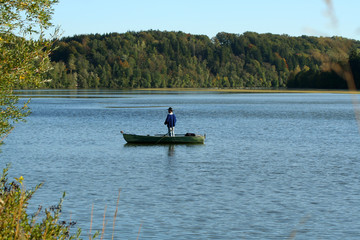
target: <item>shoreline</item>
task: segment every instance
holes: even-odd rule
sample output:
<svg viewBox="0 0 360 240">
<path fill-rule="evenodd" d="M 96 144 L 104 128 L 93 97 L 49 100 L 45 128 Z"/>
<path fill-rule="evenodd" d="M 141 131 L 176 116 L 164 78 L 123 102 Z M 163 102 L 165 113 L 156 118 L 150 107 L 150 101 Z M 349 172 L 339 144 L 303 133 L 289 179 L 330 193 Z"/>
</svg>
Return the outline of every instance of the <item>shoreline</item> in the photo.
<svg viewBox="0 0 360 240">
<path fill-rule="evenodd" d="M 121 91 L 156 91 L 160 92 L 165 91 L 174 92 L 178 91 L 187 92 L 212 92 L 235 93 L 316 93 L 349 94 L 360 94 L 360 91 L 348 90 L 336 90 L 318 89 L 320 90 L 312 89 L 235 89 L 227 88 L 229 89 L 207 88 L 131 88 L 118 89 L 98 88 L 69 88 L 71 89 L 61 88 L 40 88 L 36 89 L 15 89 L 15 93 L 25 91 L 46 91 L 50 90 L 59 91 L 74 91 L 72 90 L 81 91 L 90 91 L 88 90 L 94 91 L 98 90 Z"/>
<path fill-rule="evenodd" d="M 203 88 L 141 88 L 137 89 L 131 89 L 129 90 L 150 91 L 203 91 L 214 92 L 235 93 L 332 93 L 337 94 L 360 94 L 360 91 L 342 90 L 328 90 L 300 89 L 299 90 L 293 89 L 223 89 Z"/>
</svg>

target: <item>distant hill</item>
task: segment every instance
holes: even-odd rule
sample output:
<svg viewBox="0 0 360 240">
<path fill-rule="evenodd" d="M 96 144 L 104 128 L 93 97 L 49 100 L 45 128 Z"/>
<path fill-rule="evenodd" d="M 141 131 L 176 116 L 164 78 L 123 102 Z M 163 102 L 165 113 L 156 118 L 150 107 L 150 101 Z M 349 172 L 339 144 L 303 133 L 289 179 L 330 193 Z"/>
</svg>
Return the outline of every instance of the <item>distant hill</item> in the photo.
<svg viewBox="0 0 360 240">
<path fill-rule="evenodd" d="M 360 82 L 358 70 L 360 70 L 359 52 L 360 42 L 339 37 L 311 37 L 307 36 L 293 37 L 287 35 L 261 34 L 250 32 L 239 34 L 219 33 L 212 39 L 204 35 L 193 35 L 180 32 L 154 31 L 137 32 L 84 35 L 63 38 L 55 43 L 56 49 L 51 56 L 54 68 L 47 76 L 53 80 L 48 82 L 46 87 L 55 88 L 161 88 L 170 87 L 221 88 L 281 88 L 285 87 L 298 88 L 347 88 L 347 82 L 339 76 L 339 72 L 333 66 L 339 66 L 346 71 L 353 70 L 356 81 Z"/>
</svg>

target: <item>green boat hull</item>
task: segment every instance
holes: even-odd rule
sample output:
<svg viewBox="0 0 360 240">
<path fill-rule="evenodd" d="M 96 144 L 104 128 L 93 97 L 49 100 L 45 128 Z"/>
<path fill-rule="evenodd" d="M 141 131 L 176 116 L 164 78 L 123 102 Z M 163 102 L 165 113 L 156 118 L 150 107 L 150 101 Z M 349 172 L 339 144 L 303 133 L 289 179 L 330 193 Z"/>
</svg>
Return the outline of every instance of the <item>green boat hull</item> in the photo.
<svg viewBox="0 0 360 240">
<path fill-rule="evenodd" d="M 127 134 L 123 133 L 124 138 L 127 143 L 148 144 L 203 144 L 205 140 L 205 136 L 202 135 L 188 136 L 185 134 L 178 134 L 173 137 L 171 137 L 167 135 L 157 135 L 153 136 L 147 135 L 143 135 Z"/>
</svg>

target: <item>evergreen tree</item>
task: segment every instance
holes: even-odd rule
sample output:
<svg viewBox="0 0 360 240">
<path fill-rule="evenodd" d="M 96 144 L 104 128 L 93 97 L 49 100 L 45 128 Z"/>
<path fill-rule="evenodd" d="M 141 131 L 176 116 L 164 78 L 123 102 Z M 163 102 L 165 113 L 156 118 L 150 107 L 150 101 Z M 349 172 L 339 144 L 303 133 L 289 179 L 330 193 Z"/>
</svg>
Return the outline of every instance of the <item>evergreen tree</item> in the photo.
<svg viewBox="0 0 360 240">
<path fill-rule="evenodd" d="M 283 87 L 318 86 L 326 87 L 326 80 L 321 85 L 315 83 L 319 78 L 307 80 L 303 77 L 317 77 L 318 75 L 305 72 L 312 69 L 312 73 L 325 71 L 323 66 L 330 62 L 337 63 L 349 61 L 349 56 L 345 53 L 360 45 L 358 41 L 341 38 L 321 38 L 304 36 L 298 37 L 291 37 L 287 35 L 263 34 L 248 32 L 240 35 L 221 32 L 211 39 L 203 35 L 192 35 L 181 32 L 164 32 L 151 30 L 142 32 L 129 32 L 122 34 L 112 33 L 108 34 L 82 35 L 64 38 L 56 44 L 57 49 L 51 55 L 52 61 L 56 63 L 63 62 L 66 67 L 62 68 L 57 67 L 53 69 L 56 73 L 50 73 L 48 78 L 58 78 L 48 83 L 47 87 L 74 87 L 73 80 L 77 81 L 77 87 L 129 88 L 164 87 L 228 87 L 232 88 L 253 87 L 276 88 Z M 352 54 L 352 66 L 356 65 L 356 55 Z M 331 87 L 335 86 L 332 81 L 328 81 Z M 310 85 L 307 81 L 314 81 Z"/>
</svg>

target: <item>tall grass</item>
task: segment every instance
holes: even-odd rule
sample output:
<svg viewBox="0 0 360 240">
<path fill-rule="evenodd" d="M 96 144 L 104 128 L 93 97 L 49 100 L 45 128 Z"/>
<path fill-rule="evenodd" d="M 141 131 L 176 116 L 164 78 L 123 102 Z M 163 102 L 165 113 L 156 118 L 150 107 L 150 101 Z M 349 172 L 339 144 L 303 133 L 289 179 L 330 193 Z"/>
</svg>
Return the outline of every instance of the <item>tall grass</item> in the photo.
<svg viewBox="0 0 360 240">
<path fill-rule="evenodd" d="M 10 165 L 8 165 L 3 171 L 0 180 L 0 239 L 12 239 L 16 240 L 35 239 L 80 239 L 81 231 L 79 227 L 73 235 L 70 230 L 77 224 L 71 220 L 67 222 L 60 219 L 63 201 L 65 197 L 65 192 L 57 205 L 44 209 L 40 206 L 35 214 L 31 215 L 27 212 L 29 201 L 42 184 L 38 184 L 33 190 L 26 190 L 24 184 L 23 185 L 24 178 L 21 176 L 10 182 L 8 178 L 8 173 Z M 113 219 L 112 239 L 114 239 L 115 225 L 120 197 L 121 190 L 119 190 L 116 206 L 116 208 Z M 94 234 L 91 234 L 93 217 L 93 207 L 92 205 L 91 215 L 90 230 L 88 236 L 90 240 L 98 238 L 100 234 L 97 230 Z M 105 206 L 102 229 L 100 239 L 104 239 L 106 216 L 106 211 L 107 207 Z M 44 213 L 44 217 L 40 218 L 40 213 Z M 140 227 L 138 237 L 139 237 L 141 226 Z"/>
<path fill-rule="evenodd" d="M 68 222 L 60 220 L 62 204 L 65 196 L 65 192 L 60 200 L 58 205 L 47 208 L 42 211 L 42 207 L 39 207 L 38 211 L 33 215 L 29 215 L 26 211 L 29 203 L 29 201 L 34 194 L 42 185 L 42 184 L 37 185 L 33 190 L 26 190 L 23 183 L 24 180 L 22 176 L 10 182 L 7 177 L 9 168 L 9 164 L 3 171 L 0 181 L 0 239 L 17 239 L 21 240 L 26 239 L 80 239 L 81 229 L 77 229 L 76 233 L 72 234 L 70 232 L 70 228 L 75 226 L 75 222 Z M 38 218 L 41 212 L 45 212 L 45 216 L 41 219 Z"/>
</svg>

